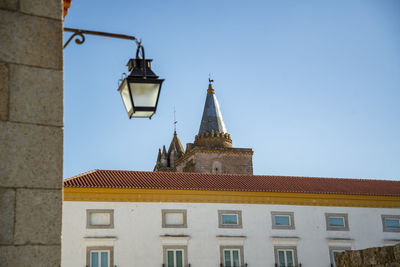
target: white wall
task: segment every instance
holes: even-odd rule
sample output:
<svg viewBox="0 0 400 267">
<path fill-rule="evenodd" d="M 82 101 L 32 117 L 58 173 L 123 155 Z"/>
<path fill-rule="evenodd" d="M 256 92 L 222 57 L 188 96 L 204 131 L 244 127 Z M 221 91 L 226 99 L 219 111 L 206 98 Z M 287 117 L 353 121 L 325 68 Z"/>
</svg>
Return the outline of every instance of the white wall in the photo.
<svg viewBox="0 0 400 267">
<path fill-rule="evenodd" d="M 383 232 L 381 214 L 400 215 L 400 209 L 299 206 L 281 205 L 245 204 L 167 203 L 109 202 L 75 202 L 65 201 L 63 208 L 62 259 L 62 267 L 77 267 L 86 265 L 86 246 L 114 246 L 114 264 L 118 267 L 134 266 L 143 267 L 160 267 L 163 262 L 162 247 L 163 243 L 173 242 L 179 244 L 187 243 L 188 251 L 188 257 L 191 267 L 218 267 L 220 262 L 219 245 L 244 245 L 244 261 L 251 267 L 273 267 L 275 263 L 273 245 L 297 245 L 298 261 L 305 267 L 330 267 L 329 246 L 351 247 L 353 249 L 362 249 L 375 246 L 391 245 L 395 241 L 383 241 L 391 239 L 400 240 L 400 233 Z M 86 209 L 114 209 L 114 229 L 86 229 Z M 162 228 L 161 209 L 187 209 L 187 228 Z M 243 229 L 218 229 L 218 210 L 242 210 Z M 294 211 L 295 230 L 282 230 L 272 229 L 271 211 Z M 348 213 L 350 231 L 326 231 L 325 212 L 332 213 Z M 170 239 L 160 240 L 160 235 L 190 235 L 189 240 L 179 239 L 175 241 Z M 217 235 L 246 236 L 246 239 L 221 240 Z M 113 237 L 117 239 L 106 238 L 91 240 L 83 237 Z M 326 238 L 349 238 L 353 240 L 332 240 Z M 277 236 L 284 237 L 298 237 L 298 239 L 272 238 Z"/>
</svg>

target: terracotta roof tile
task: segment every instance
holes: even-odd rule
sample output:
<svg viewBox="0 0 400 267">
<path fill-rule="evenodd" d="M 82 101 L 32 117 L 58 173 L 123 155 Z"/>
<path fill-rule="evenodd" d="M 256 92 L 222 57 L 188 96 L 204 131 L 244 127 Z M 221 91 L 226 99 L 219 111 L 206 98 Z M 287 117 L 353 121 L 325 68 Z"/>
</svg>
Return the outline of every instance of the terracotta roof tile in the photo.
<svg viewBox="0 0 400 267">
<path fill-rule="evenodd" d="M 385 195 L 400 196 L 400 181 L 357 179 L 331 178 L 307 177 L 284 176 L 250 175 L 214 174 L 164 172 L 129 171 L 109 170 L 93 170 L 64 180 L 64 187 L 84 187 L 107 188 L 131 188 L 154 189 L 179 189 L 202 190 L 241 191 L 284 192 L 311 193 L 351 194 L 366 195 Z"/>
</svg>

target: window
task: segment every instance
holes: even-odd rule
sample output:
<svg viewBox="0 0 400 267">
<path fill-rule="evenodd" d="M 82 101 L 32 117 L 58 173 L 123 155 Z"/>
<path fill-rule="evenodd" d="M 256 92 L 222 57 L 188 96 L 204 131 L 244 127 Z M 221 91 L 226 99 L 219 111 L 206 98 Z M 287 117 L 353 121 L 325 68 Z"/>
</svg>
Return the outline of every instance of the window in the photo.
<svg viewBox="0 0 400 267">
<path fill-rule="evenodd" d="M 382 216 L 383 231 L 386 232 L 400 232 L 400 215 L 382 215 L 381 218 Z"/>
<path fill-rule="evenodd" d="M 187 247 L 185 246 L 164 246 L 163 251 L 164 249 L 164 263 L 165 267 L 184 267 L 188 265 L 187 258 Z"/>
<path fill-rule="evenodd" d="M 221 263 L 222 263 L 224 267 L 239 267 L 244 266 L 243 247 L 241 246 L 221 246 L 220 249 L 221 259 Z"/>
<path fill-rule="evenodd" d="M 211 173 L 222 173 L 222 164 L 218 161 L 214 161 L 212 165 L 212 168 Z"/>
<path fill-rule="evenodd" d="M 219 228 L 242 228 L 242 220 L 241 211 L 233 210 L 220 210 L 218 211 L 219 223 Z"/>
<path fill-rule="evenodd" d="M 294 213 L 292 212 L 273 212 L 275 211 L 271 212 L 272 224 L 272 229 L 295 229 L 294 218 Z"/>
<path fill-rule="evenodd" d="M 327 228 L 327 230 L 342 231 L 349 231 L 348 219 L 348 215 L 344 213 L 325 213 L 326 222 Z"/>
<path fill-rule="evenodd" d="M 163 210 L 162 211 L 162 227 L 165 228 L 186 228 L 187 226 L 187 214 L 186 210 L 180 209 L 165 209 Z"/>
<path fill-rule="evenodd" d="M 93 228 L 91 229 L 98 228 L 114 228 L 114 210 L 108 209 L 88 209 L 87 212 L 87 228 Z"/>
<path fill-rule="evenodd" d="M 346 250 L 351 250 L 351 247 L 329 247 L 329 251 L 330 255 L 331 264 L 333 267 L 337 267 L 335 261 L 335 255 L 342 252 Z"/>
<path fill-rule="evenodd" d="M 114 266 L 113 263 L 113 247 L 88 247 L 87 250 L 87 266 L 92 267 L 110 267 Z"/>
<path fill-rule="evenodd" d="M 279 267 L 293 267 L 298 265 L 297 262 L 297 252 L 296 247 L 292 247 L 288 246 L 289 247 L 283 246 L 275 246 L 274 249 L 275 258 L 275 262 L 278 266 Z"/>
</svg>

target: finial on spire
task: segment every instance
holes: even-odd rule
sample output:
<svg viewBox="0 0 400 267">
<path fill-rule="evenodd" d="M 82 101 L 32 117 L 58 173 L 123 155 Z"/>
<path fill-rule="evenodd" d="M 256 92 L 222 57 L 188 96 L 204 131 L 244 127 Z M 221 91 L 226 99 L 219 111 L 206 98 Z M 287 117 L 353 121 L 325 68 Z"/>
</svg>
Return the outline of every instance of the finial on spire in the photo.
<svg viewBox="0 0 400 267">
<path fill-rule="evenodd" d="M 214 81 L 215 80 L 211 79 L 211 75 L 209 72 L 209 77 L 208 81 L 209 79 L 209 84 L 207 92 L 209 94 L 213 94 L 215 93 L 213 88 L 212 85 L 212 84 Z"/>
<path fill-rule="evenodd" d="M 174 134 L 176 134 L 176 125 L 178 122 L 176 120 L 176 114 L 175 105 L 174 108 L 174 123 L 173 121 L 174 125 Z"/>
</svg>

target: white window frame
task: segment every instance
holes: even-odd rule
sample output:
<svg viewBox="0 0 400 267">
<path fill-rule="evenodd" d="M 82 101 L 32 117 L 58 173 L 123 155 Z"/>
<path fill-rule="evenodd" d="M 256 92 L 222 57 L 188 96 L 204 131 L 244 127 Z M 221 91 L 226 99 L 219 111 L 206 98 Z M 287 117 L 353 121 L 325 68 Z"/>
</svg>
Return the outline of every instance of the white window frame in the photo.
<svg viewBox="0 0 400 267">
<path fill-rule="evenodd" d="M 238 251 L 239 266 L 237 267 L 241 267 L 244 266 L 244 259 L 243 250 L 243 246 L 220 246 L 220 261 L 223 267 L 225 267 L 227 266 L 225 260 L 225 251 L 230 251 L 231 264 L 232 262 L 233 264 L 232 258 L 233 260 L 233 251 Z M 233 267 L 232 265 L 231 267 Z"/>
<path fill-rule="evenodd" d="M 242 212 L 239 210 L 219 210 L 218 213 L 219 228 L 242 228 Z M 225 215 L 235 215 L 237 218 L 237 223 L 235 224 L 224 224 L 222 218 Z"/>
<path fill-rule="evenodd" d="M 400 232 L 400 228 L 387 227 L 386 224 L 386 219 L 399 220 L 399 224 L 400 222 L 400 215 L 381 215 L 383 228 L 383 232 Z"/>
<path fill-rule="evenodd" d="M 279 259 L 279 251 L 284 251 L 285 267 L 286 267 L 287 262 L 286 252 L 288 251 L 292 251 L 292 253 L 293 267 L 298 266 L 297 251 L 297 250 L 296 246 L 274 246 L 275 263 L 276 263 L 278 267 L 280 266 Z"/>
<path fill-rule="evenodd" d="M 346 213 L 325 213 L 326 225 L 326 229 L 329 231 L 349 231 L 348 214 Z M 334 226 L 330 225 L 329 220 L 329 218 L 342 218 L 344 223 L 344 226 Z"/>
<path fill-rule="evenodd" d="M 90 267 L 92 267 L 91 258 L 91 254 L 94 252 L 98 252 L 99 254 L 99 264 L 101 264 L 101 252 L 107 252 L 108 256 L 108 267 L 112 267 L 114 266 L 113 261 L 113 247 L 101 246 L 97 247 L 87 247 L 87 256 L 86 265 Z M 101 267 L 99 266 L 94 266 L 97 267 Z"/>
<path fill-rule="evenodd" d="M 184 266 L 184 260 L 185 254 L 183 249 L 168 249 L 166 251 L 166 255 L 167 259 L 166 261 L 167 267 L 176 267 L 177 265 L 177 251 L 182 252 L 182 259 L 181 257 L 182 262 L 181 265 Z M 168 266 L 169 259 L 168 256 L 169 252 L 172 252 L 173 254 L 173 258 L 174 266 Z"/>
<path fill-rule="evenodd" d="M 294 214 L 294 212 L 286 212 L 276 211 L 272 211 L 271 213 L 272 225 L 272 229 L 291 229 L 291 230 L 295 229 Z M 277 225 L 274 218 L 278 216 L 285 216 L 289 217 L 289 225 Z"/>
<path fill-rule="evenodd" d="M 165 267 L 169 267 L 168 264 L 168 251 L 173 251 L 174 257 L 174 265 L 176 265 L 176 251 L 182 251 L 182 257 L 183 265 L 181 266 L 188 266 L 187 247 L 188 246 L 175 246 L 169 245 L 167 246 L 163 246 L 164 261 L 164 265 Z"/>
</svg>

